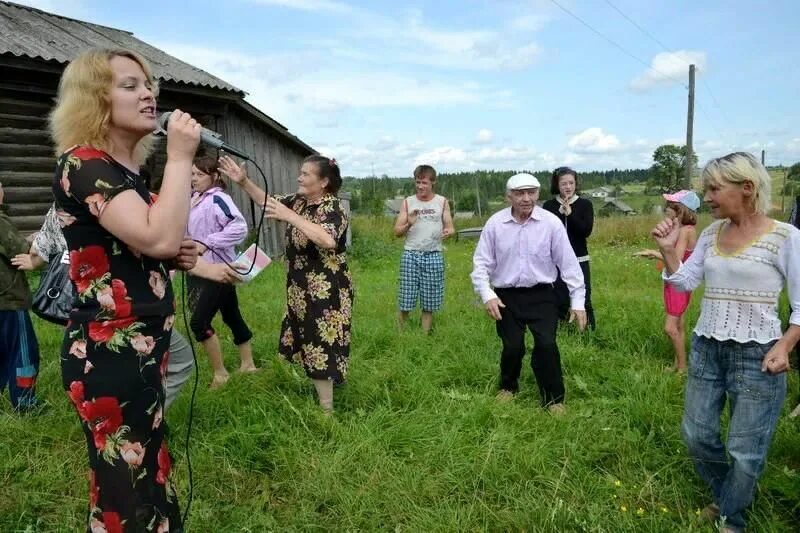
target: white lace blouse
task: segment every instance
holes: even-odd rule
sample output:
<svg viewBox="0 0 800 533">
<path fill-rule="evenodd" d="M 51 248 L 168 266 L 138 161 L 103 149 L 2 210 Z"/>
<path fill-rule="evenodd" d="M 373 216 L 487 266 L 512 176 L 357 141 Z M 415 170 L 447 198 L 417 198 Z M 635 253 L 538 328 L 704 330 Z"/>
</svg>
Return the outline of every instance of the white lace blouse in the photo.
<svg viewBox="0 0 800 533">
<path fill-rule="evenodd" d="M 781 324 L 778 314 L 778 302 L 783 286 L 787 285 L 792 312 L 790 324 L 800 325 L 800 230 L 788 224 L 774 220 L 770 231 L 734 253 L 726 254 L 719 250 L 718 243 L 720 231 L 728 221 L 721 220 L 713 223 L 701 233 L 693 253 L 671 277 L 664 270 L 664 279 L 683 292 L 693 290 L 705 281 L 705 289 L 701 303 L 701 314 L 694 331 L 698 335 L 722 341 L 731 340 L 742 343 L 753 341 L 765 343 L 782 337 Z"/>
</svg>

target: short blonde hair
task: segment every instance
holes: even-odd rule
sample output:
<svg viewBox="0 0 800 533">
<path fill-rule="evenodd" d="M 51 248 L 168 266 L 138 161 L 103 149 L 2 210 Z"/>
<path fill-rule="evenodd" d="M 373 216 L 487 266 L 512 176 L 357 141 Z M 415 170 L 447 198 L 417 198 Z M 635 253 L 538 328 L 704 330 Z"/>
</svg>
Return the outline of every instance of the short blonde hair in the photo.
<svg viewBox="0 0 800 533">
<path fill-rule="evenodd" d="M 734 152 L 722 157 L 710 160 L 705 166 L 702 172 L 702 179 L 704 188 L 714 185 L 719 185 L 724 182 L 740 185 L 749 180 L 753 185 L 755 196 L 753 203 L 756 212 L 762 214 L 768 214 L 771 208 L 771 178 L 768 172 L 756 157 L 749 153 L 743 152 Z"/>
<path fill-rule="evenodd" d="M 75 145 L 87 145 L 109 152 L 112 148 L 108 134 L 111 117 L 110 93 L 113 80 L 113 74 L 110 64 L 111 59 L 118 56 L 129 58 L 139 64 L 152 88 L 155 97 L 158 93 L 158 87 L 148 63 L 141 55 L 131 50 L 94 48 L 81 53 L 64 70 L 59 85 L 56 105 L 49 117 L 50 129 L 55 146 L 57 156 Z M 143 164 L 153 147 L 156 138 L 152 135 L 146 135 L 137 144 L 134 151 L 134 159 L 139 164 Z"/>
</svg>

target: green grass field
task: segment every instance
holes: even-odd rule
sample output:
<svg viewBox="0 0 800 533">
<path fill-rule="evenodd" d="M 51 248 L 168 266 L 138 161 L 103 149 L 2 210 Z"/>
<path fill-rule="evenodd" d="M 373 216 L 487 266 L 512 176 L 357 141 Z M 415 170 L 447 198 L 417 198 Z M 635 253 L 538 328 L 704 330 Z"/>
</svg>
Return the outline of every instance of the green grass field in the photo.
<svg viewBox="0 0 800 533">
<path fill-rule="evenodd" d="M 475 298 L 468 277 L 475 240 L 448 243 L 446 303 L 429 338 L 413 327 L 399 332 L 395 324 L 395 295 L 400 242 L 390 239 L 390 220 L 356 219 L 351 264 L 356 285 L 351 372 L 347 386 L 336 390 L 336 416 L 328 419 L 318 411 L 311 385 L 300 370 L 277 359 L 278 330 L 284 304 L 284 270 L 277 262 L 253 284 L 239 290 L 246 318 L 255 331 L 256 358 L 263 371 L 255 375 L 235 375 L 223 390 L 208 391 L 209 366 L 202 356 L 190 449 L 195 481 L 189 532 L 317 531 L 711 531 L 696 523 L 696 512 L 710 501 L 708 492 L 693 471 L 679 433 L 684 379 L 661 372 L 673 359 L 662 330 L 661 278 L 651 262 L 632 258 L 630 253 L 651 244 L 645 236 L 653 218 L 600 219 L 591 243 L 595 303 L 599 328 L 595 334 L 579 334 L 567 326 L 559 333 L 566 384 L 568 415 L 555 419 L 538 407 L 538 395 L 526 358 L 520 394 L 510 405 L 495 402 L 499 347 L 493 324 Z M 61 386 L 57 352 L 61 336 L 57 329 L 37 321 L 42 354 L 39 394 L 50 406 L 40 416 L 16 416 L 5 397 L 0 403 L 0 531 L 79 531 L 84 525 L 88 486 L 84 437 Z M 750 520 L 753 532 L 795 532 L 800 514 L 800 421 L 783 418 L 780 422 Z M 167 414 L 180 497 L 185 506 L 188 488 L 185 442 L 191 385 Z M 222 329 L 229 369 L 237 364 L 229 333 Z M 792 375 L 786 413 L 797 398 L 798 380 Z M 687 317 L 691 325 L 697 318 L 697 297 Z"/>
</svg>

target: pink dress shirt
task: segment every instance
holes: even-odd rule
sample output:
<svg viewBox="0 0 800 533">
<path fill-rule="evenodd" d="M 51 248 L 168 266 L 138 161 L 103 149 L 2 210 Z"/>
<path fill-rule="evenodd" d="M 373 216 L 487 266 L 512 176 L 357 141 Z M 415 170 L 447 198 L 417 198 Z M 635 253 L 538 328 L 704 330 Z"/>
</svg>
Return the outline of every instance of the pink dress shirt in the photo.
<svg viewBox="0 0 800 533">
<path fill-rule="evenodd" d="M 577 259 L 568 239 L 564 226 L 556 216 L 536 205 L 529 218 L 522 223 L 514 220 L 510 206 L 494 214 L 485 224 L 473 257 L 473 269 L 471 276 L 474 288 L 484 303 L 497 297 L 494 288 L 522 288 L 555 281 L 560 269 L 561 277 L 569 289 L 572 310 L 584 310 L 585 296 L 584 278 Z"/>
</svg>

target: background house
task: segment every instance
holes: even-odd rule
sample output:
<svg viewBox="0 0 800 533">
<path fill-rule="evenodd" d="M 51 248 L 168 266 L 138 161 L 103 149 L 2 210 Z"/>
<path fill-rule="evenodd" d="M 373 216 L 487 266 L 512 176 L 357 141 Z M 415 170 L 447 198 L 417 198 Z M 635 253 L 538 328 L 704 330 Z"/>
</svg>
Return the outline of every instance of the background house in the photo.
<svg viewBox="0 0 800 533">
<path fill-rule="evenodd" d="M 52 107 L 61 73 L 68 62 L 84 50 L 93 47 L 134 49 L 148 60 L 160 81 L 159 112 L 180 108 L 191 113 L 206 127 L 219 133 L 228 144 L 250 154 L 266 174 L 268 190 L 272 193 L 287 193 L 296 191 L 296 178 L 303 158 L 314 153 L 314 149 L 294 135 L 284 126 L 244 100 L 244 91 L 198 68 L 184 62 L 138 39 L 129 32 L 64 17 L 0 0 L 0 181 L 4 186 L 11 217 L 22 231 L 38 230 L 52 199 L 51 185 L 55 160 L 47 125 L 47 116 Z M 262 247 L 272 256 L 283 251 L 283 230 L 274 220 L 264 224 Z M 260 211 L 239 188 L 233 187 L 228 190 L 252 227 L 257 225 Z M 164 141 L 145 165 L 155 178 L 161 177 L 166 157 Z M 248 170 L 250 177 L 258 183 L 262 178 L 251 164 Z M 347 196 L 342 201 L 348 209 Z"/>
<path fill-rule="evenodd" d="M 624 202 L 615 198 L 607 198 L 599 213 L 601 216 L 620 215 L 635 215 L 636 211 Z"/>
<path fill-rule="evenodd" d="M 593 198 L 605 198 L 609 197 L 613 195 L 613 188 L 611 187 L 603 186 L 586 192 Z"/>
</svg>

